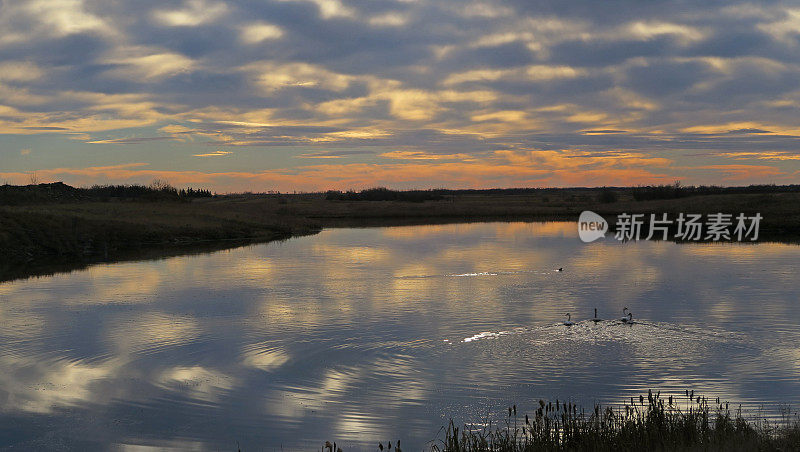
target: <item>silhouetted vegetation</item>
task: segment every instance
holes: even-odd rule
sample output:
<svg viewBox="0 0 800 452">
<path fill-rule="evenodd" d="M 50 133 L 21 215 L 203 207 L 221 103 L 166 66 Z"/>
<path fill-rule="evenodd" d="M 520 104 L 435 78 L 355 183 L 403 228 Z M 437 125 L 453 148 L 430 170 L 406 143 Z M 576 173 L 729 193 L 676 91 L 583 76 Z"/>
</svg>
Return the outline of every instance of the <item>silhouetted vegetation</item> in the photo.
<svg viewBox="0 0 800 452">
<path fill-rule="evenodd" d="M 800 420 L 785 413 L 779 422 L 771 422 L 765 419 L 748 420 L 739 409 L 732 415 L 729 404 L 695 395 L 693 391 L 686 391 L 685 396 L 665 398 L 651 392 L 624 406 L 617 407 L 596 405 L 589 414 L 570 402 L 546 402 L 540 399 L 538 409 L 531 415 L 517 416 L 516 406 L 509 407 L 507 418 L 503 426 L 494 426 L 489 422 L 480 427 L 469 425 L 459 428 L 451 421 L 446 430 L 444 439 L 438 440 L 431 446 L 431 450 L 446 452 L 476 452 L 480 451 L 507 452 L 540 451 L 692 451 L 696 450 L 731 451 L 777 451 L 800 450 Z"/>
<path fill-rule="evenodd" d="M 175 188 L 165 181 L 156 180 L 148 186 L 135 184 L 129 185 L 97 185 L 87 188 L 76 188 L 60 182 L 44 184 L 35 184 L 24 186 L 4 185 L 0 186 L 0 205 L 22 205 L 58 202 L 95 201 L 135 200 L 150 201 L 177 201 L 195 198 L 212 197 L 210 190 L 204 189 L 196 189 L 191 187 L 180 189 Z"/>
<path fill-rule="evenodd" d="M 738 187 L 698 186 L 683 186 L 680 182 L 676 182 L 670 185 L 641 186 L 630 189 L 634 200 L 639 201 L 661 199 L 673 199 L 694 196 L 730 194 L 746 194 L 777 193 L 800 192 L 800 185 L 753 185 Z"/>
<path fill-rule="evenodd" d="M 348 191 L 344 192 L 331 190 L 326 193 L 325 200 L 354 201 L 390 201 L 413 202 L 420 202 L 443 199 L 443 195 L 436 190 L 419 190 L 401 191 L 393 190 L 383 187 L 378 187 L 359 191 Z"/>
<path fill-rule="evenodd" d="M 0 205 L 23 205 L 53 202 L 70 202 L 86 200 L 87 198 L 85 191 L 65 184 L 61 182 L 56 183 L 19 186 L 5 184 L 0 186 Z"/>
<path fill-rule="evenodd" d="M 177 189 L 169 185 L 163 186 L 121 185 L 95 185 L 85 190 L 90 199 L 95 199 L 104 201 L 117 200 L 149 200 L 153 201 L 174 200 L 193 198 L 212 197 L 210 190 L 204 189 L 195 189 L 191 187 L 181 189 Z"/>
<path fill-rule="evenodd" d="M 697 187 L 685 187 L 681 186 L 680 182 L 676 182 L 671 185 L 645 186 L 635 187 L 632 191 L 633 198 L 638 201 L 654 199 L 672 199 L 684 197 L 690 195 L 690 190 Z"/>
<path fill-rule="evenodd" d="M 487 196 L 537 196 L 545 202 L 549 200 L 549 195 L 555 195 L 571 201 L 585 201 L 592 198 L 601 203 L 612 203 L 625 198 L 640 201 L 683 198 L 693 196 L 741 194 L 800 193 L 800 185 L 753 185 L 737 187 L 703 186 L 684 186 L 679 181 L 672 184 L 629 187 L 610 187 L 588 188 L 583 187 L 555 188 L 454 189 L 403 190 L 393 190 L 383 187 L 372 188 L 360 191 L 342 191 L 332 190 L 325 192 L 325 199 L 335 201 L 391 201 L 422 202 L 432 200 L 440 200 L 454 196 L 482 195 Z"/>
<path fill-rule="evenodd" d="M 618 197 L 617 193 L 613 190 L 607 188 L 603 188 L 600 192 L 598 196 L 598 201 L 601 203 L 612 203 L 617 201 Z"/>
</svg>

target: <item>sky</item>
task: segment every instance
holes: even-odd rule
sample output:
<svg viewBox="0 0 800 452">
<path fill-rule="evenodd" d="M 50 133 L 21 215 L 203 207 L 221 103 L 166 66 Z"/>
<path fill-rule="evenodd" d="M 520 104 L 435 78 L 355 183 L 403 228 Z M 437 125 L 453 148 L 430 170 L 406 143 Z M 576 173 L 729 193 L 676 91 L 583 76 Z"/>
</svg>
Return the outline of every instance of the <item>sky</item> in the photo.
<svg viewBox="0 0 800 452">
<path fill-rule="evenodd" d="M 386 186 L 393 188 L 438 188 L 618 186 L 668 183 L 732 185 L 800 183 L 800 3 L 772 1 L 536 0 L 481 1 L 453 0 L 0 0 L 0 183 L 63 182 L 73 185 L 148 183 L 156 179 L 219 191 L 308 191 Z"/>
</svg>

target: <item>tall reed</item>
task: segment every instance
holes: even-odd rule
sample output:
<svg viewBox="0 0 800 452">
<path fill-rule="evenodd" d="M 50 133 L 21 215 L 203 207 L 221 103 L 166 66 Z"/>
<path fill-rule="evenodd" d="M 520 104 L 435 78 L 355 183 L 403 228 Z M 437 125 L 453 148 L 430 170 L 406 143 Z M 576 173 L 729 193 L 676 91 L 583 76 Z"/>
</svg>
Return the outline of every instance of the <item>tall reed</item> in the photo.
<svg viewBox="0 0 800 452">
<path fill-rule="evenodd" d="M 746 419 L 740 407 L 732 414 L 728 403 L 722 403 L 718 398 L 711 400 L 687 390 L 685 395 L 664 397 L 651 391 L 623 406 L 595 406 L 590 413 L 570 402 L 546 402 L 542 399 L 532 416 L 517 417 L 516 406 L 508 408 L 508 416 L 503 425 L 494 425 L 490 422 L 477 429 L 473 424 L 458 428 L 451 419 L 443 439 L 436 439 L 430 447 L 431 451 L 454 452 L 495 451 L 603 451 L 676 450 L 775 451 L 800 450 L 800 419 L 785 408 L 780 421 L 770 421 L 764 418 L 753 420 Z"/>
</svg>

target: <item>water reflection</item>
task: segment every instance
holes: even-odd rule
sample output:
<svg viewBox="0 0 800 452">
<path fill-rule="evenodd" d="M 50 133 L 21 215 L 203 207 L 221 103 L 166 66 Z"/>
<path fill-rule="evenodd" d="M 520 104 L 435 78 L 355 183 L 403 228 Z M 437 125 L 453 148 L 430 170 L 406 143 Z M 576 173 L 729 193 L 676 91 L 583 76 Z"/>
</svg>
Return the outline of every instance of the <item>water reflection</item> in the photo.
<svg viewBox="0 0 800 452">
<path fill-rule="evenodd" d="M 233 449 L 238 440 L 243 449 L 308 450 L 329 439 L 353 448 L 399 438 L 411 450 L 420 449 L 452 415 L 458 420 L 479 420 L 513 402 L 528 412 L 539 398 L 570 398 L 577 403 L 618 402 L 652 388 L 679 394 L 687 388 L 738 402 L 776 407 L 780 401 L 800 406 L 800 315 L 795 308 L 800 290 L 791 271 L 800 256 L 800 247 L 778 244 L 738 245 L 596 242 L 588 245 L 578 241 L 574 223 L 493 223 L 334 230 L 285 242 L 155 261 L 101 265 L 78 272 L 0 284 L 0 447 L 103 449 L 120 448 Z M 636 325 L 618 323 L 623 305 L 633 310 Z M 563 312 L 571 312 L 576 326 L 562 326 Z M 594 307 L 607 322 L 591 323 Z"/>
</svg>

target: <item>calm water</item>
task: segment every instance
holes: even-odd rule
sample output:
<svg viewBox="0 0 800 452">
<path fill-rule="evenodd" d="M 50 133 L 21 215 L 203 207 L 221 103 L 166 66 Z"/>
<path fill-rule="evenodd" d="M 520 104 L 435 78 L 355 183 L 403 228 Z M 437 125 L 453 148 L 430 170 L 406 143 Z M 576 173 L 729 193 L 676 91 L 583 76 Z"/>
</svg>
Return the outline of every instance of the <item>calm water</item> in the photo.
<svg viewBox="0 0 800 452">
<path fill-rule="evenodd" d="M 86 449 L 188 449 L 241 450 L 311 450 L 328 439 L 353 449 L 374 449 L 378 441 L 402 439 L 403 450 L 421 450 L 448 419 L 475 421 L 498 415 L 512 403 L 528 413 L 539 398 L 568 399 L 582 404 L 619 403 L 650 388 L 677 394 L 688 388 L 749 406 L 777 411 L 781 402 L 800 409 L 800 285 L 796 274 L 800 247 L 775 244 L 721 245 L 650 242 L 621 244 L 613 240 L 584 244 L 578 240 L 574 223 L 487 223 L 481 224 L 326 230 L 319 235 L 204 255 L 96 266 L 84 271 L 0 284 L 0 447 Z M 638 325 L 588 321 L 597 307 L 602 318 L 619 318 L 624 305 L 632 310 Z M 570 311 L 575 327 L 560 325 Z"/>
</svg>

